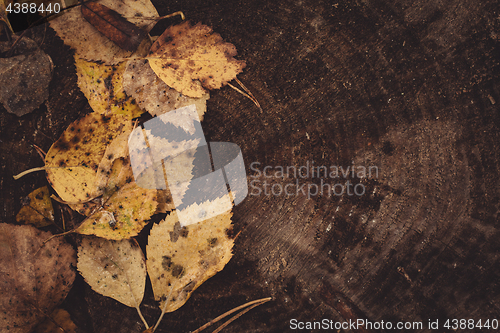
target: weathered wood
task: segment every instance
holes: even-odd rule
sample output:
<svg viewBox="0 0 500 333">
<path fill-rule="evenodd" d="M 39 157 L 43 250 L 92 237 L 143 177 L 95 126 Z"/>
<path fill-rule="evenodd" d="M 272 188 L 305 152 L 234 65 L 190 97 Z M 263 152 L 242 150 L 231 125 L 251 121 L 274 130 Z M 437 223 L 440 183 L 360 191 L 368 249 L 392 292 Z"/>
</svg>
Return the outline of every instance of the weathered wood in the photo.
<svg viewBox="0 0 500 333">
<path fill-rule="evenodd" d="M 491 319 L 500 317 L 500 257 L 498 216 L 500 144 L 498 104 L 500 100 L 498 78 L 500 74 L 498 2 L 457 0 L 448 3 L 420 0 L 407 4 L 397 1 L 303 1 L 297 4 L 286 1 L 217 1 L 206 3 L 197 1 L 155 2 L 161 15 L 182 9 L 190 20 L 207 24 L 236 46 L 247 66 L 240 78 L 262 104 L 262 114 L 251 102 L 228 88 L 212 93 L 203 125 L 208 141 L 231 141 L 241 146 L 250 182 L 257 173 L 249 168 L 253 161 L 265 166 L 300 166 L 312 161 L 317 166 L 377 165 L 379 176 L 361 182 L 366 188 L 365 196 L 317 196 L 307 199 L 307 193 L 290 196 L 250 196 L 235 209 L 234 220 L 238 236 L 234 250 L 235 256 L 226 268 L 196 291 L 184 307 L 164 318 L 157 332 L 188 332 L 235 306 L 270 294 L 274 300 L 249 312 L 228 327 L 225 332 L 287 332 L 292 318 L 304 321 L 367 319 L 374 321 L 422 321 L 425 326 L 429 320 L 453 318 Z M 2 219 L 11 222 L 18 208 L 20 198 L 41 182 L 40 175 L 15 183 L 8 178 L 27 167 L 40 166 L 36 154 L 24 142 L 31 141 L 47 149 L 69 122 L 83 113 L 69 54 L 51 51 L 57 70 L 51 91 L 53 108 L 17 119 L 2 110 L 0 117 L 2 129 Z M 138 332 L 139 322 L 133 311 L 95 294 L 80 281 L 64 305 L 84 332 Z M 159 314 L 149 288 L 143 306 L 146 319 L 152 324 Z M 48 31 L 46 53 L 63 45 Z M 321 184 L 318 177 L 298 178 L 300 184 Z M 266 179 L 283 186 L 297 179 Z"/>
</svg>

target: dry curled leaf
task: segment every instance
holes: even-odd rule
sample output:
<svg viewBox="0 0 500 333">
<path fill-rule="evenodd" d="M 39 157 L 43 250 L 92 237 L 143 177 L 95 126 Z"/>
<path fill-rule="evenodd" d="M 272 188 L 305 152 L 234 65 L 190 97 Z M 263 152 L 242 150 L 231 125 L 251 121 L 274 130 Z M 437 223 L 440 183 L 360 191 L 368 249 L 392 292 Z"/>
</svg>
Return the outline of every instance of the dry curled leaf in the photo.
<svg viewBox="0 0 500 333">
<path fill-rule="evenodd" d="M 181 227 L 175 210 L 158 224 L 153 226 L 148 240 L 147 251 L 147 267 L 156 300 L 160 301 L 161 312 L 172 312 L 182 306 L 187 300 L 193 291 L 209 278 L 221 271 L 231 258 L 234 241 L 228 235 L 232 229 L 231 220 L 232 213 L 228 212 L 196 224 Z"/>
<path fill-rule="evenodd" d="M 68 45 L 76 50 L 76 56 L 88 60 L 101 61 L 108 64 L 115 64 L 132 55 L 144 55 L 145 50 L 150 46 L 149 42 L 147 37 L 135 52 L 129 51 L 123 49 L 101 33 L 84 18 L 80 8 L 76 7 L 63 12 L 64 14 L 50 21 L 50 25 L 64 41 Z M 148 19 L 144 19 L 144 17 L 151 18 L 158 17 L 158 13 L 152 3 L 148 0 L 125 0 L 121 1 L 105 0 L 97 1 L 97 2 L 115 11 L 139 28 L 147 32 L 155 25 L 156 21 Z"/>
<path fill-rule="evenodd" d="M 35 42 L 25 36 L 18 42 L 14 48 L 14 55 L 8 58 L 0 58 L 0 101 L 8 112 L 21 116 L 31 112 L 47 99 L 49 94 L 49 86 L 52 76 L 53 64 L 51 58 L 40 49 Z M 0 42 L 0 53 L 8 51 L 15 40 L 11 42 Z"/>
<path fill-rule="evenodd" d="M 211 28 L 200 23 L 192 27 L 187 21 L 181 24 L 169 27 L 155 42 L 151 48 L 148 58 L 151 67 L 158 76 L 170 87 L 175 89 L 184 95 L 197 98 L 202 97 L 205 92 L 204 87 L 208 89 L 218 89 L 235 78 L 245 67 L 245 62 L 233 58 L 237 53 L 236 48 L 232 44 L 224 42 L 220 35 L 212 32 Z"/>
<path fill-rule="evenodd" d="M 114 299 L 121 303 L 130 307 L 138 308 L 143 298 L 146 280 L 146 270 L 145 259 L 141 249 L 135 240 L 129 240 L 115 241 L 94 237 L 84 237 L 81 244 L 78 249 L 78 270 L 92 289 L 100 294 Z"/>
<path fill-rule="evenodd" d="M 101 190 L 96 187 L 96 174 L 107 147 L 114 138 L 127 131 L 131 131 L 133 125 L 127 116 L 117 115 L 106 116 L 93 112 L 72 123 L 52 146 L 47 153 L 45 163 L 48 181 L 63 201 L 71 203 L 86 202 L 102 194 Z"/>
<path fill-rule="evenodd" d="M 18 226 L 1 223 L 0 228 L 0 286 L 0 331 L 22 333 L 31 331 L 34 326 L 52 312 L 54 308 L 63 301 L 70 289 L 75 277 L 75 273 L 71 266 L 76 264 L 75 253 L 74 249 L 61 238 L 53 239 L 42 246 L 43 242 L 52 235 L 47 232 L 43 232 L 31 226 Z"/>
<path fill-rule="evenodd" d="M 134 52 L 145 38 L 147 37 L 147 33 L 128 21 L 117 12 L 97 2 L 90 1 L 88 2 L 82 2 L 81 9 L 82 14 L 87 21 L 102 34 L 112 41 L 121 48 L 127 51 Z"/>
<path fill-rule="evenodd" d="M 32 224 L 39 228 L 54 224 L 54 212 L 48 187 L 44 186 L 33 191 L 25 199 L 25 205 L 20 210 L 16 217 L 16 221 L 23 224 Z"/>
<path fill-rule="evenodd" d="M 138 117 L 144 112 L 136 103 L 132 97 L 126 95 L 122 85 L 122 78 L 125 71 L 126 64 L 122 63 L 115 65 L 109 65 L 80 59 L 75 55 L 75 62 L 78 78 L 78 85 L 88 100 L 90 105 L 95 112 L 101 113 L 106 115 L 113 114 L 120 114 L 129 117 L 130 119 Z"/>
<path fill-rule="evenodd" d="M 205 93 L 199 98 L 192 98 L 184 95 L 166 85 L 154 72 L 149 65 L 147 60 L 131 60 L 127 62 L 126 69 L 123 75 L 123 87 L 128 95 L 132 96 L 139 105 L 142 108 L 149 112 L 152 116 L 157 116 L 179 108 L 195 104 L 200 119 L 203 119 L 203 115 L 206 111 L 206 102 L 209 98 L 209 94 Z"/>
</svg>

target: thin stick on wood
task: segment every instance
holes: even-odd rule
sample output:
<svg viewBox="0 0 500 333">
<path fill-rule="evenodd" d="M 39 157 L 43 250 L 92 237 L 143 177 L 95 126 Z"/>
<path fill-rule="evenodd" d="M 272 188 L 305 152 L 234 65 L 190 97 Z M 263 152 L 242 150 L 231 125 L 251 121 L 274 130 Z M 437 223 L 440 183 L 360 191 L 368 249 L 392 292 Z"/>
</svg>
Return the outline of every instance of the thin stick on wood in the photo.
<svg viewBox="0 0 500 333">
<path fill-rule="evenodd" d="M 158 21 L 175 16 L 179 15 L 183 21 L 184 19 L 185 21 L 185 16 L 183 12 L 182 11 L 178 11 L 161 17 L 140 17 L 141 20 L 149 20 Z M 124 17 L 127 19 L 137 19 L 137 17 Z"/>
<path fill-rule="evenodd" d="M 246 307 L 250 306 L 249 308 L 236 315 L 230 319 L 220 327 L 219 326 L 218 331 L 219 331 L 233 321 L 238 318 L 242 315 L 255 307 L 265 303 L 271 300 L 271 297 L 260 299 L 248 302 L 231 310 L 230 310 L 207 323 L 191 333 L 198 333 L 215 323 L 224 318 L 232 314 L 233 313 L 245 308 Z"/>
<path fill-rule="evenodd" d="M 244 84 L 239 80 L 236 78 L 235 77 L 235 81 L 241 86 L 244 91 L 243 91 L 229 83 L 227 83 L 230 87 L 249 99 L 258 107 L 261 113 L 263 113 L 263 111 L 258 101 L 253 95 L 250 90 L 246 88 Z"/>
<path fill-rule="evenodd" d="M 231 323 L 240 317 L 244 314 L 256 307 L 266 302 L 260 302 L 262 303 L 255 304 L 242 311 L 234 316 L 228 320 L 223 324 L 211 333 L 218 333 L 221 331 Z"/>
<path fill-rule="evenodd" d="M 46 154 L 40 147 L 35 144 L 33 144 L 31 145 L 35 148 L 42 159 L 44 162 L 45 160 Z"/>
</svg>

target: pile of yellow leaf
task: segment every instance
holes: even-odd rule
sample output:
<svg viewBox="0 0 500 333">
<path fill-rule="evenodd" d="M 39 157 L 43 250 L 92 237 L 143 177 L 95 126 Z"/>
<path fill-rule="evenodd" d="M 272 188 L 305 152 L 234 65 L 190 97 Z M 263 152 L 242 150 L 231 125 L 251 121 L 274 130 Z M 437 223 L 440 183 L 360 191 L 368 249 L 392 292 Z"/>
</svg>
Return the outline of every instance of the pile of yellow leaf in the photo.
<svg viewBox="0 0 500 333">
<path fill-rule="evenodd" d="M 151 29 L 159 15 L 149 0 L 126 0 L 122 1 L 102 0 L 99 4 L 72 8 L 49 23 L 63 41 L 74 49 L 79 86 L 88 100 L 93 112 L 73 122 L 47 152 L 44 169 L 49 183 L 57 195 L 56 199 L 86 217 L 73 232 L 84 235 L 78 250 L 78 269 L 93 290 L 136 309 L 150 333 L 159 325 L 150 328 L 140 312 L 140 305 L 144 294 L 146 274 L 151 278 L 155 299 L 160 301 L 162 314 L 176 310 L 184 304 L 195 289 L 225 266 L 232 256 L 233 239 L 228 236 L 232 227 L 230 211 L 199 223 L 181 227 L 167 191 L 142 188 L 137 185 L 131 168 L 128 143 L 130 135 L 137 124 L 133 121 L 146 112 L 157 116 L 182 107 L 194 104 L 200 117 L 206 112 L 207 89 L 218 89 L 237 77 L 246 64 L 235 59 L 236 49 L 208 27 L 199 23 L 193 26 L 186 22 L 169 28 L 153 43 L 147 32 Z M 146 34 L 138 33 L 141 39 L 133 42 L 134 46 L 128 47 L 127 40 L 116 41 L 117 36 L 105 36 L 92 18 L 98 11 L 106 11 L 112 18 L 106 24 L 117 25 L 121 18 L 111 11 L 119 13 Z M 18 220 L 41 227 L 54 221 L 47 189 L 40 189 L 18 215 Z M 147 260 L 133 237 L 143 229 L 153 214 L 169 212 L 168 216 L 151 230 L 147 247 Z M 37 222 L 27 217 L 27 210 L 36 212 Z M 39 197 L 46 201 L 46 206 L 33 199 Z"/>
</svg>

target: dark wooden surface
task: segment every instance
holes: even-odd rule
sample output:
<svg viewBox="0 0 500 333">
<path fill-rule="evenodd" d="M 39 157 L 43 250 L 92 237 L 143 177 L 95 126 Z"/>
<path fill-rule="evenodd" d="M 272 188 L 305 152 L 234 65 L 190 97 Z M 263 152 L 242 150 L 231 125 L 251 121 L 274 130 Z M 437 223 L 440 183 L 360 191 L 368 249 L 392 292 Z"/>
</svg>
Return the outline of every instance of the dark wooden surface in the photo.
<svg viewBox="0 0 500 333">
<path fill-rule="evenodd" d="M 196 291 L 184 307 L 164 318 L 158 332 L 188 332 L 235 306 L 257 298 L 272 296 L 274 300 L 245 315 L 229 326 L 225 332 L 288 332 L 291 318 L 306 321 L 329 319 L 336 321 L 365 318 L 375 321 L 421 321 L 454 319 L 500 319 L 500 240 L 499 203 L 500 7 L 496 1 L 365 1 L 215 1 L 156 1 L 160 15 L 182 10 L 191 21 L 207 24 L 238 48 L 239 58 L 248 61 L 245 71 L 239 77 L 262 104 L 262 114 L 251 102 L 227 87 L 212 93 L 203 125 L 208 141 L 231 141 L 241 146 L 250 181 L 254 179 L 250 164 L 300 166 L 310 161 L 324 166 L 377 165 L 380 177 L 362 181 L 367 193 L 362 196 L 250 196 L 234 210 L 235 229 L 241 232 L 236 241 L 234 256 L 226 268 Z M 23 196 L 46 182 L 42 174 L 32 174 L 14 183 L 11 175 L 42 164 L 30 143 L 47 150 L 70 122 L 88 111 L 85 99 L 77 88 L 71 53 L 49 28 L 43 46 L 56 65 L 48 106 L 21 118 L 0 111 L 3 221 L 13 222 Z M 64 305 L 82 332 L 141 332 L 141 325 L 135 311 L 96 294 L 79 278 Z M 142 306 L 148 322 L 153 323 L 160 314 L 149 286 Z M 319 178 L 299 179 L 306 184 L 318 182 Z M 268 179 L 284 186 L 288 179 Z"/>
</svg>

